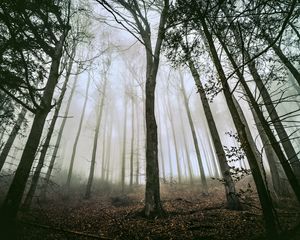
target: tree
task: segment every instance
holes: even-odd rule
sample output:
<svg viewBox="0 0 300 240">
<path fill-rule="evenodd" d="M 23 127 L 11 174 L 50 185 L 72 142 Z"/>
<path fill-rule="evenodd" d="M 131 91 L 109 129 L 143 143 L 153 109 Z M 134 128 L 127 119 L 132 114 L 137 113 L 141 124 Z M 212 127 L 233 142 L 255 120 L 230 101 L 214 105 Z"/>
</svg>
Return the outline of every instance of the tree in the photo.
<svg viewBox="0 0 300 240">
<path fill-rule="evenodd" d="M 85 94 L 84 102 L 80 118 L 80 120 L 76 135 L 74 143 L 72 150 L 72 152 L 69 169 L 68 172 L 66 185 L 67 195 L 69 194 L 71 181 L 73 170 L 74 163 L 76 154 L 77 148 L 78 143 L 82 128 L 83 120 L 85 116 L 87 101 L 88 101 L 90 84 L 91 78 L 90 73 L 89 71 L 88 77 Z"/>
<path fill-rule="evenodd" d="M 146 70 L 146 85 L 145 89 L 146 101 L 146 127 L 147 131 L 146 136 L 146 180 L 145 203 L 145 207 L 144 212 L 146 216 L 155 215 L 161 215 L 163 211 L 160 199 L 159 174 L 158 159 L 158 151 L 157 126 L 155 116 L 155 95 L 156 79 L 160 58 L 161 47 L 165 36 L 165 31 L 169 8 L 169 0 L 165 0 L 157 8 L 158 13 L 160 16 L 157 36 L 154 50 L 152 47 L 152 38 L 150 22 L 148 20 L 148 11 L 156 7 L 152 2 L 144 1 L 139 2 L 135 0 L 130 2 L 122 0 L 117 1 L 117 5 L 122 6 L 125 13 L 119 12 L 115 6 L 113 6 L 104 0 L 95 0 L 99 3 L 106 9 L 113 13 L 115 17 L 120 19 L 125 22 L 121 24 L 143 44 L 145 48 L 147 65 Z M 133 22 L 126 18 L 126 12 L 132 17 Z"/>
<path fill-rule="evenodd" d="M 26 1 L 25 5 L 21 4 L 22 8 L 18 3 L 7 1 L 1 3 L 1 9 L 5 8 L 4 15 L 9 18 L 8 28 L 12 22 L 19 28 L 24 26 L 25 35 L 30 37 L 30 41 L 26 42 L 34 45 L 46 54 L 51 58 L 51 65 L 49 69 L 48 76 L 38 104 L 32 97 L 34 103 L 35 109 L 29 107 L 11 94 L 10 91 L 5 89 L 5 93 L 12 97 L 16 101 L 28 109 L 34 112 L 35 116 L 32 125 L 21 159 L 6 197 L 1 207 L 1 226 L 6 234 L 10 225 L 13 225 L 20 205 L 27 181 L 41 137 L 46 118 L 52 107 L 52 99 L 57 82 L 60 74 L 59 69 L 61 60 L 64 50 L 65 44 L 70 27 L 69 23 L 70 15 L 70 2 L 67 1 L 63 3 L 41 1 L 32 3 L 32 1 Z M 15 14 L 21 17 L 14 20 L 11 16 Z M 21 58 L 25 55 L 20 52 Z M 45 31 L 41 32 L 41 29 L 48 29 Z M 28 77 L 25 71 L 25 79 Z M 17 73 L 24 73 L 22 70 Z"/>
<path fill-rule="evenodd" d="M 106 94 L 107 82 L 108 81 L 107 77 L 107 73 L 109 69 L 111 63 L 111 59 L 109 57 L 105 63 L 103 77 L 104 78 L 103 83 L 102 95 L 101 98 L 99 96 L 98 111 L 96 122 L 96 126 L 95 130 L 93 146 L 91 163 L 89 175 L 87 185 L 86 187 L 85 198 L 88 199 L 90 198 L 92 185 L 96 160 L 96 156 L 98 140 L 100 126 L 102 118 L 102 116 Z M 102 159 L 102 164 L 104 163 L 104 159 Z M 104 148 L 103 151 L 104 153 Z"/>
<path fill-rule="evenodd" d="M 81 66 L 77 66 L 77 71 L 75 75 L 75 80 L 74 78 L 73 84 L 71 88 L 71 92 L 67 102 L 67 105 L 64 113 L 62 122 L 58 132 L 58 135 L 55 143 L 54 148 L 49 164 L 46 174 L 43 186 L 42 187 L 41 198 L 45 200 L 48 185 L 50 181 L 51 174 L 54 167 L 55 161 L 56 160 L 58 151 L 61 141 L 66 122 L 68 118 L 69 111 L 73 96 L 76 88 L 76 84 L 79 76 Z"/>
<path fill-rule="evenodd" d="M 184 105 L 188 119 L 192 135 L 197 157 L 199 167 L 201 179 L 203 190 L 203 194 L 207 195 L 208 193 L 208 188 L 205 174 L 203 164 L 201 157 L 198 141 L 194 125 L 192 117 L 189 106 L 189 100 L 185 89 L 183 80 L 183 76 L 181 74 L 180 79 L 180 91 L 183 98 L 184 104 Z"/>
<path fill-rule="evenodd" d="M 65 93 L 67 89 L 67 85 L 69 80 L 76 52 L 76 44 L 74 44 L 70 58 L 68 63 L 66 75 L 56 107 L 47 133 L 46 138 L 42 146 L 37 166 L 36 165 L 35 171 L 32 178 L 29 190 L 24 201 L 23 206 L 24 209 L 29 209 L 31 205 L 33 197 L 35 193 L 38 183 L 42 169 L 44 166 L 44 164 L 46 156 L 55 127 L 56 123 Z"/>
</svg>

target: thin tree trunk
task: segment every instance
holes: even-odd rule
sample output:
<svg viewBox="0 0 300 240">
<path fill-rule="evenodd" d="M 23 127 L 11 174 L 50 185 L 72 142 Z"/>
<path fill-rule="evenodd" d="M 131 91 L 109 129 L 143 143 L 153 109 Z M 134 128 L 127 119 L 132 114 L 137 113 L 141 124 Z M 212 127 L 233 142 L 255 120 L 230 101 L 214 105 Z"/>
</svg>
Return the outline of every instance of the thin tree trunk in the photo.
<svg viewBox="0 0 300 240">
<path fill-rule="evenodd" d="M 104 180 L 105 178 L 105 174 L 107 166 L 107 162 L 106 157 L 107 159 L 107 153 L 106 149 L 108 144 L 107 143 L 107 137 L 108 133 L 107 128 L 108 117 L 106 116 L 103 126 L 103 133 L 102 144 L 102 148 L 101 165 L 101 179 Z"/>
<path fill-rule="evenodd" d="M 45 199 L 48 185 L 50 181 L 51 176 L 54 166 L 58 151 L 62 137 L 64 129 L 68 116 L 70 107 L 75 90 L 76 86 L 76 83 L 78 79 L 80 70 L 80 67 L 78 67 L 76 76 L 75 77 L 71 91 L 67 104 L 65 112 L 63 118 L 58 134 L 54 148 L 49 165 L 47 171 L 44 182 L 43 187 L 42 185 L 41 199 Z"/>
<path fill-rule="evenodd" d="M 237 67 L 237 65 L 234 60 L 227 47 L 221 38 L 219 36 L 219 40 L 226 53 L 232 64 L 234 69 L 237 69 L 236 73 L 238 74 L 239 80 L 243 87 L 258 118 L 273 148 L 273 149 L 277 156 L 289 181 L 290 184 L 299 202 L 300 202 L 300 188 L 299 183 L 285 155 L 282 150 L 280 145 L 274 135 L 268 123 L 264 117 L 257 102 L 249 88 L 243 76 Z"/>
<path fill-rule="evenodd" d="M 189 107 L 188 98 L 186 94 L 186 91 L 184 87 L 182 75 L 180 79 L 181 81 L 181 93 L 184 101 L 184 105 L 188 119 L 191 132 L 192 133 L 193 141 L 196 153 L 198 163 L 200 174 L 202 186 L 203 189 L 202 190 L 203 194 L 207 195 L 208 193 L 208 188 L 205 174 L 203 164 L 203 160 L 202 162 L 200 151 L 197 137 L 196 132 L 191 114 Z"/>
<path fill-rule="evenodd" d="M 77 132 L 75 140 L 73 147 L 72 152 L 69 169 L 67 178 L 66 187 L 66 194 L 68 195 L 69 193 L 71 180 L 75 158 L 78 143 L 81 132 L 83 121 L 85 114 L 87 102 L 88 101 L 90 82 L 91 78 L 89 73 L 86 89 L 84 102 L 80 119 L 80 121 Z"/>
<path fill-rule="evenodd" d="M 0 155 L 0 171 L 1 171 L 6 160 L 9 152 L 18 133 L 24 120 L 25 120 L 26 110 L 25 108 L 22 108 L 20 113 L 19 114 L 16 122 L 4 146 Z"/>
<path fill-rule="evenodd" d="M 210 132 L 218 160 L 224 181 L 225 192 L 226 196 L 227 204 L 227 208 L 234 210 L 241 210 L 241 205 L 236 192 L 235 185 L 232 178 L 230 174 L 230 168 L 228 164 L 221 140 L 214 120 L 209 103 L 207 98 L 198 72 L 190 56 L 189 55 L 188 65 L 191 72 L 196 85 L 198 89 L 198 91 L 203 108 Z"/>
<path fill-rule="evenodd" d="M 108 136 L 106 140 L 108 141 L 106 148 L 107 153 L 106 154 L 106 170 L 105 168 L 106 172 L 105 179 L 108 183 L 110 175 L 109 172 L 110 174 L 111 151 L 111 144 L 113 139 L 112 138 L 113 124 L 113 120 L 114 116 L 112 113 L 112 119 L 110 121 L 109 125 L 109 129 Z"/>
<path fill-rule="evenodd" d="M 186 160 L 188 168 L 188 172 L 190 184 L 191 184 L 195 183 L 193 181 L 193 177 L 194 177 L 192 169 L 190 156 L 189 151 L 188 145 L 187 142 L 187 138 L 185 128 L 184 126 L 182 114 L 180 114 L 180 118 L 181 124 L 182 134 L 184 145 L 184 149 L 186 157 Z"/>
<path fill-rule="evenodd" d="M 174 123 L 172 111 L 170 109 L 171 103 L 170 105 L 169 97 L 168 99 L 168 103 L 169 109 L 168 113 L 170 121 L 171 126 L 172 134 L 174 145 L 175 152 L 176 158 L 177 171 L 178 177 L 178 181 L 180 185 L 181 182 L 181 175 L 182 177 L 180 162 L 178 150 L 178 146 L 176 137 L 176 133 Z"/>
<path fill-rule="evenodd" d="M 255 62 L 253 61 L 248 63 L 248 67 L 253 78 L 261 94 L 265 106 L 270 117 L 272 123 L 277 133 L 283 148 L 288 158 L 294 172 L 299 182 L 300 180 L 300 162 L 297 156 L 297 154 L 290 140 L 288 135 L 283 126 L 282 123 L 270 96 L 267 89 L 264 84 L 256 68 Z M 244 48 L 240 40 L 239 34 L 239 30 L 235 28 L 237 28 L 235 24 L 231 24 L 231 29 L 234 34 L 235 40 L 239 48 L 244 52 L 245 60 L 248 61 L 251 59 L 249 52 Z M 224 8 L 223 11 L 227 17 L 228 16 L 227 9 Z M 228 19 L 231 23 L 231 19 L 229 16 Z"/>
<path fill-rule="evenodd" d="M 130 159 L 130 186 L 134 185 L 133 184 L 133 167 L 134 151 L 134 133 L 135 135 L 134 128 L 134 116 L 135 118 L 134 113 L 134 98 L 132 95 L 131 100 L 131 109 L 132 113 L 131 118 L 132 118 L 131 125 L 131 142 Z"/>
<path fill-rule="evenodd" d="M 95 165 L 96 161 L 96 156 L 98 143 L 99 131 L 102 118 L 102 116 L 104 105 L 106 90 L 107 80 L 106 76 L 105 76 L 103 88 L 103 93 L 101 98 L 99 97 L 101 100 L 98 105 L 99 109 L 98 110 L 98 114 L 96 123 L 96 127 L 94 137 L 93 147 L 92 154 L 90 170 L 87 184 L 85 194 L 85 198 L 88 199 L 90 198 L 92 185 L 93 180 L 94 176 Z"/>
<path fill-rule="evenodd" d="M 31 181 L 30 187 L 22 207 L 25 209 L 29 209 L 31 205 L 33 197 L 35 193 L 38 183 L 41 171 L 44 166 L 47 151 L 49 147 L 52 135 L 54 131 L 55 125 L 58 118 L 59 113 L 65 93 L 67 89 L 67 86 L 70 76 L 74 60 L 76 48 L 75 44 L 72 50 L 72 51 L 70 60 L 68 64 L 68 67 L 64 83 L 62 87 L 60 95 L 49 127 L 46 137 L 45 141 L 43 144 L 37 165 Z"/>
<path fill-rule="evenodd" d="M 137 116 L 136 123 L 137 130 L 136 145 L 136 175 L 135 184 L 137 185 L 139 184 L 139 180 L 140 162 L 139 157 L 140 159 L 140 128 L 139 113 L 138 102 L 136 105 L 136 118 Z"/>
<path fill-rule="evenodd" d="M 159 112 L 158 114 L 158 119 L 160 128 L 158 129 L 160 129 L 159 138 L 159 144 L 160 160 L 161 166 L 160 166 L 162 170 L 163 183 L 166 183 L 166 177 L 164 161 L 163 147 L 161 130 L 162 129 L 161 116 Z"/>
<path fill-rule="evenodd" d="M 241 142 L 243 148 L 246 154 L 252 173 L 256 186 L 263 213 L 265 220 L 265 225 L 268 238 L 277 238 L 278 234 L 277 229 L 277 225 L 275 221 L 275 217 L 273 205 L 272 201 L 269 195 L 262 175 L 256 157 L 256 155 L 251 148 L 247 135 L 244 124 L 240 118 L 237 110 L 234 105 L 230 88 L 228 84 L 227 79 L 220 61 L 218 55 L 217 51 L 214 45 L 213 39 L 209 31 L 204 18 L 200 18 L 200 21 L 203 28 L 203 31 L 210 49 L 211 56 L 216 68 L 221 81 L 225 98 L 231 114 Z"/>
<path fill-rule="evenodd" d="M 125 110 L 124 117 L 123 134 L 122 150 L 121 165 L 121 183 L 122 193 L 124 193 L 125 185 L 125 178 L 126 160 L 126 136 L 127 130 L 126 132 L 127 126 L 127 99 L 126 99 L 125 100 L 125 104 L 124 108 Z M 126 95 L 125 97 L 126 98 Z"/>
<path fill-rule="evenodd" d="M 171 146 L 169 138 L 168 138 L 167 142 L 168 152 L 169 165 L 170 171 L 170 182 L 174 181 L 173 180 L 173 176 L 172 159 Z M 166 101 L 165 100 L 164 109 L 166 113 L 167 111 L 167 113 L 169 117 L 169 110 L 168 110 Z M 169 129 L 166 121 L 165 123 L 165 127 L 167 134 L 167 136 L 172 135 L 170 134 L 172 133 L 168 134 L 169 131 L 167 130 Z"/>
</svg>

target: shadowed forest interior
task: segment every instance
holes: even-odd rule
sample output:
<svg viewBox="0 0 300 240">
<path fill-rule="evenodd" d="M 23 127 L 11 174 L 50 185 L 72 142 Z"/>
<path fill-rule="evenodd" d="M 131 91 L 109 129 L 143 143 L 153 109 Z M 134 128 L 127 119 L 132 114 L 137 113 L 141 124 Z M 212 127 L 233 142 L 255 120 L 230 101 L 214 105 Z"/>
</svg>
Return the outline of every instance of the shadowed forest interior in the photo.
<svg viewBox="0 0 300 240">
<path fill-rule="evenodd" d="M 185 239 L 232 240 L 251 239 L 300 239 L 300 50 L 300 5 L 298 0 L 274 0 L 148 0 L 0 0 L 0 239 Z"/>
</svg>

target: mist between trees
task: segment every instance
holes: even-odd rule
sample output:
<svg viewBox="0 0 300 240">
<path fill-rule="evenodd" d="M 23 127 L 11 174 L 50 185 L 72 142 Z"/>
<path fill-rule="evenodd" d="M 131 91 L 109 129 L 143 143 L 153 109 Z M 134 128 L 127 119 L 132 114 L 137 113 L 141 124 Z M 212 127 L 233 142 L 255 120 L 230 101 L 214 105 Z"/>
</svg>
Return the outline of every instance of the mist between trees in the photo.
<svg viewBox="0 0 300 240">
<path fill-rule="evenodd" d="M 244 210 L 243 192 L 254 189 L 264 218 L 265 237 L 269 239 L 280 239 L 286 233 L 278 216 L 278 210 L 287 199 L 297 205 L 300 201 L 299 122 L 299 95 L 300 91 L 299 48 L 300 41 L 299 4 L 297 0 L 283 1 L 165 1 L 104 1 L 100 0 L 80 1 L 11 1 L 5 0 L 0 3 L 0 110 L 1 226 L 5 231 L 3 236 L 16 237 L 14 231 L 20 211 L 28 211 L 41 202 L 46 202 L 58 196 L 70 202 L 74 196 L 84 199 L 92 199 L 98 196 L 114 194 L 125 196 L 141 185 L 145 191 L 142 213 L 146 218 L 163 217 L 168 214 L 162 203 L 161 185 L 196 187 L 204 199 L 215 191 L 213 186 L 218 185 L 224 193 L 224 207 L 231 210 Z M 248 189 L 241 190 L 236 184 L 249 181 Z"/>
</svg>

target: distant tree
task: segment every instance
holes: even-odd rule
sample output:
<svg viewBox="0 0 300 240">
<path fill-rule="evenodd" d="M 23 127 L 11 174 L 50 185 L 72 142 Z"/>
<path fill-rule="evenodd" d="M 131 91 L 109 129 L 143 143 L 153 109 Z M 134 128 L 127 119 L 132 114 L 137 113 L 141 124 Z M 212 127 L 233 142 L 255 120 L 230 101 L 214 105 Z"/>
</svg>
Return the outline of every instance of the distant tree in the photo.
<svg viewBox="0 0 300 240">
<path fill-rule="evenodd" d="M 90 170 L 87 184 L 85 194 L 85 199 L 89 199 L 91 194 L 92 184 L 94 176 L 95 165 L 96 161 L 96 157 L 98 142 L 99 132 L 100 126 L 102 119 L 103 111 L 105 102 L 107 87 L 108 78 L 107 73 L 109 70 L 111 63 L 111 61 L 110 56 L 106 58 L 104 62 L 102 78 L 103 78 L 103 85 L 101 91 L 101 98 L 99 95 L 99 101 L 97 106 L 98 112 L 97 111 L 96 125 L 94 137 L 93 147 L 92 154 Z M 102 164 L 104 163 L 104 159 L 102 159 Z M 103 148 L 103 152 L 104 154 L 104 150 Z"/>
<path fill-rule="evenodd" d="M 68 172 L 66 184 L 66 191 L 67 196 L 69 196 L 70 190 L 71 181 L 72 177 L 75 159 L 76 154 L 77 150 L 77 147 L 79 140 L 82 128 L 83 122 L 85 116 L 86 108 L 89 96 L 89 92 L 91 79 L 91 74 L 89 71 L 88 76 L 87 83 L 85 92 L 84 101 L 81 114 L 79 123 L 76 135 L 73 146 L 72 151 Z"/>
</svg>

